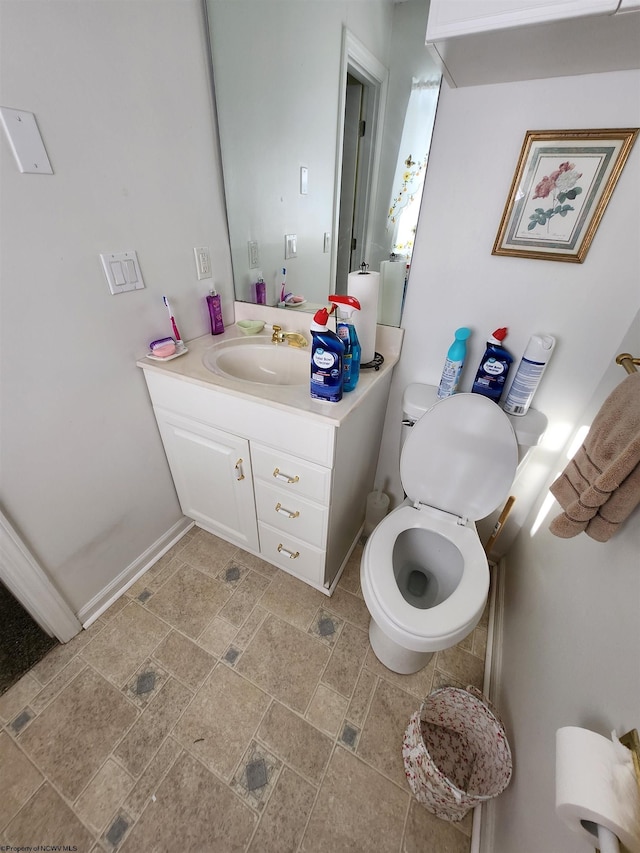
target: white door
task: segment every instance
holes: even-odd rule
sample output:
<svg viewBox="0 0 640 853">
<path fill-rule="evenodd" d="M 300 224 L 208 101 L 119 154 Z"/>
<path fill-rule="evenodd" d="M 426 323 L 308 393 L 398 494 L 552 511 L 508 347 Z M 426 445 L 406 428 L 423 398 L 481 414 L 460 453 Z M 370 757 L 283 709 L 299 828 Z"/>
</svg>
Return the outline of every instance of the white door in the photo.
<svg viewBox="0 0 640 853">
<path fill-rule="evenodd" d="M 183 512 L 209 531 L 250 550 L 259 551 L 256 515 L 248 441 L 223 431 L 156 408 L 156 413 L 167 457 Z"/>
</svg>

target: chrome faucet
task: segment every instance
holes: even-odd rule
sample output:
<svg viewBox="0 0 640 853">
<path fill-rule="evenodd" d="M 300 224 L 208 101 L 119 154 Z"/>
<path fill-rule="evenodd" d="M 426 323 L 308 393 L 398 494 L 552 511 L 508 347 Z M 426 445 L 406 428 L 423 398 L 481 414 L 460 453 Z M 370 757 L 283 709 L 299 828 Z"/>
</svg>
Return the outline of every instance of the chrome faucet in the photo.
<svg viewBox="0 0 640 853">
<path fill-rule="evenodd" d="M 280 326 L 274 325 L 273 326 L 272 342 L 276 344 L 281 343 L 288 343 L 289 346 L 300 348 L 306 347 L 308 343 L 307 339 L 302 334 L 295 332 L 284 332 Z"/>
</svg>

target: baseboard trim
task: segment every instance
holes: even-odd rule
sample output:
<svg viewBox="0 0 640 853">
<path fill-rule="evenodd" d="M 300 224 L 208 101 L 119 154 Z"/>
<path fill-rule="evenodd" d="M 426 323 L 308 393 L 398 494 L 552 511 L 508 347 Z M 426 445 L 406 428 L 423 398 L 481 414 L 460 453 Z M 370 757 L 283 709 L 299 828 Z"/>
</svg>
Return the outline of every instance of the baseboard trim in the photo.
<svg viewBox="0 0 640 853">
<path fill-rule="evenodd" d="M 506 573 L 506 558 L 503 557 L 493 568 L 493 580 L 490 603 L 487 643 L 483 689 L 484 694 L 495 704 L 501 682 L 503 625 L 504 621 L 504 581 Z M 474 809 L 470 853 L 493 853 L 495 828 L 495 798 Z"/>
<path fill-rule="evenodd" d="M 77 613 L 83 628 L 87 628 L 120 597 L 131 586 L 195 525 L 192 519 L 184 517 L 159 538 L 135 560 L 95 596 Z"/>
</svg>

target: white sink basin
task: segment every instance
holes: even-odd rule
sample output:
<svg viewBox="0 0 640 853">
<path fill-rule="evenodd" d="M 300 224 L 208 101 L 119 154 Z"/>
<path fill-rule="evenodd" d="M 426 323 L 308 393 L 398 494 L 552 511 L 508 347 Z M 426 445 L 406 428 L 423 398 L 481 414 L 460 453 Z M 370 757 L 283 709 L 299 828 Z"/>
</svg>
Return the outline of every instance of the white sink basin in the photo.
<svg viewBox="0 0 640 853">
<path fill-rule="evenodd" d="M 310 378 L 310 346 L 303 349 L 284 344 L 274 344 L 269 336 L 257 340 L 257 337 L 233 339 L 221 342 L 208 349 L 203 356 L 204 366 L 212 372 L 227 378 L 265 385 L 283 385 L 292 386 L 309 384 Z"/>
</svg>

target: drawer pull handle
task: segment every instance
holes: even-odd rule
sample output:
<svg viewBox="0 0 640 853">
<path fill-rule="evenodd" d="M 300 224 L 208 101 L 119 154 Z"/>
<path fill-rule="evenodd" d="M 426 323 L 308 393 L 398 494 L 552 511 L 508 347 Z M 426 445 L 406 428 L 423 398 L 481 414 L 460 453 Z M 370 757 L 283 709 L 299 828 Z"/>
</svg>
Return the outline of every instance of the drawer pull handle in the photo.
<svg viewBox="0 0 640 853">
<path fill-rule="evenodd" d="M 278 552 L 287 555 L 291 559 L 296 559 L 299 555 L 299 551 L 293 552 L 285 548 L 281 542 L 277 547 Z"/>
<path fill-rule="evenodd" d="M 293 477 L 280 472 L 280 469 L 276 467 L 273 472 L 273 477 L 277 479 L 286 481 L 289 484 L 293 484 L 298 482 L 299 478 L 297 475 Z"/>
<path fill-rule="evenodd" d="M 242 467 L 243 463 L 243 459 L 239 458 L 235 464 L 236 478 L 237 481 L 242 481 L 245 477 Z"/>
<path fill-rule="evenodd" d="M 293 512 L 285 508 L 278 502 L 275 507 L 276 512 L 287 515 L 291 519 L 297 518 L 300 514 L 298 510 Z"/>
</svg>

